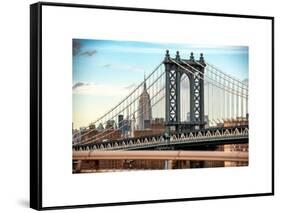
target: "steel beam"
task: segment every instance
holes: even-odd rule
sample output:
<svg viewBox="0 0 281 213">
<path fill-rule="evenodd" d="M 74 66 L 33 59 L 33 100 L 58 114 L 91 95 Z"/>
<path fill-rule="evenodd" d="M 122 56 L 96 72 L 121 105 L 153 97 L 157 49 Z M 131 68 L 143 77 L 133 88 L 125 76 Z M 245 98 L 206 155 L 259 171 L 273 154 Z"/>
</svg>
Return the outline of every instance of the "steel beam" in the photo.
<svg viewBox="0 0 281 213">
<path fill-rule="evenodd" d="M 248 162 L 248 152 L 234 152 L 212 151 L 73 151 L 73 160 L 126 160 L 130 159 L 135 160 L 184 160 L 217 161 L 239 161 Z"/>
</svg>

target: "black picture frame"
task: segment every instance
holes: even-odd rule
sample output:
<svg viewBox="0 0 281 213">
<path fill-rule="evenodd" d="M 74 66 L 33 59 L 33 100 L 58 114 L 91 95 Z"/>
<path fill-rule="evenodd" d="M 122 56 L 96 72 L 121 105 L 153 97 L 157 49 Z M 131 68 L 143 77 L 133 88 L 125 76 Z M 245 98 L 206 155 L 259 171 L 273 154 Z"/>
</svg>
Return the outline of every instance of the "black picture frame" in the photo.
<svg viewBox="0 0 281 213">
<path fill-rule="evenodd" d="M 96 5 L 70 4 L 64 3 L 38 2 L 34 4 L 30 5 L 30 207 L 37 210 L 63 209 L 93 207 L 108 206 L 129 205 L 142 204 L 157 203 L 201 200 L 220 199 L 265 196 L 270 196 L 274 195 L 274 17 L 265 16 L 234 14 L 214 13 L 205 12 L 183 11 L 157 9 L 141 8 L 123 7 Z M 139 11 L 156 13 L 177 14 L 202 15 L 207 16 L 215 16 L 239 18 L 260 19 L 266 19 L 271 21 L 271 25 L 272 35 L 271 40 L 272 62 L 272 77 L 271 81 L 272 103 L 272 151 L 272 157 L 271 161 L 272 165 L 271 174 L 272 179 L 271 192 L 266 193 L 246 194 L 200 197 L 157 200 L 147 200 L 130 202 L 110 203 L 102 203 L 79 205 L 61 206 L 43 207 L 42 204 L 42 6 L 65 7 L 86 8 L 103 9 L 107 9 L 123 11 Z"/>
</svg>

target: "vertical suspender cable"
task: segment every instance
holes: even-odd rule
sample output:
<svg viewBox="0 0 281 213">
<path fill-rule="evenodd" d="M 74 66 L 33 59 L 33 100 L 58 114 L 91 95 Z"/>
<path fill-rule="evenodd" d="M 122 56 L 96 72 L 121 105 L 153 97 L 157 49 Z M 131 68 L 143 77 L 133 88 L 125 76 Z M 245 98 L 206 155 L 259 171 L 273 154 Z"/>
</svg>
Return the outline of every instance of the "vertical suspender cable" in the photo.
<svg viewBox="0 0 281 213">
<path fill-rule="evenodd" d="M 212 121 L 214 118 L 214 94 L 213 96 L 214 92 L 214 87 L 212 84 L 212 93 L 211 97 L 212 105 Z"/>
<path fill-rule="evenodd" d="M 221 111 L 223 111 L 222 102 L 222 91 L 223 93 L 222 89 L 219 89 L 219 100 L 218 100 L 220 112 L 219 120 L 221 121 L 223 116 L 223 112 Z M 222 83 L 222 79 L 220 75 L 219 78 L 219 82 Z"/>
<path fill-rule="evenodd" d="M 239 97 L 240 96 L 236 95 L 236 118 L 240 117 L 239 116 Z M 239 86 L 238 88 L 236 84 L 236 88 L 238 92 L 239 90 Z"/>
<path fill-rule="evenodd" d="M 209 82 L 207 82 L 205 94 L 207 95 L 206 109 L 208 113 L 207 112 L 208 118 L 208 123 L 209 121 L 208 125 L 210 126 L 210 121 L 209 123 L 210 119 L 210 106 L 209 102 L 210 90 L 209 85 L 210 87 Z M 209 74 L 207 71 L 205 75 L 208 75 Z"/>
<path fill-rule="evenodd" d="M 225 113 L 226 109 L 225 111 L 225 97 L 226 99 L 225 95 L 226 91 L 224 89 L 223 92 L 223 96 L 222 100 L 223 106 L 222 104 L 223 110 L 223 120 L 224 120 L 226 116 Z M 225 80 L 224 78 L 223 83 L 225 86 Z"/>
<path fill-rule="evenodd" d="M 231 93 L 227 92 L 227 109 L 226 107 L 227 111 L 227 119 L 230 119 L 231 116 L 230 111 L 230 94 Z M 230 82 L 226 83 L 229 85 L 227 86 L 230 86 Z"/>
<path fill-rule="evenodd" d="M 244 99 L 245 98 L 241 97 L 241 110 L 240 108 L 241 112 L 240 114 L 242 119 L 244 116 Z M 243 96 L 244 94 L 244 86 L 242 84 L 241 92 Z"/>
<path fill-rule="evenodd" d="M 235 114 L 234 110 L 235 112 L 234 98 L 234 94 L 232 94 L 231 97 L 231 112 L 232 110 L 231 114 L 231 118 L 233 119 L 235 115 L 234 112 Z M 231 86 L 234 91 L 234 86 L 233 81 Z"/>
</svg>

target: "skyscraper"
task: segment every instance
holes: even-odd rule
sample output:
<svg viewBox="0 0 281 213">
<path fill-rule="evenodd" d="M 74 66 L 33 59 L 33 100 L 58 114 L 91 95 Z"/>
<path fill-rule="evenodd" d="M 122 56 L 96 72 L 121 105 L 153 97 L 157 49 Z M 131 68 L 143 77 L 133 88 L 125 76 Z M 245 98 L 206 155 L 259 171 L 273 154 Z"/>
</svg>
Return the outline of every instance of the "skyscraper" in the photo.
<svg viewBox="0 0 281 213">
<path fill-rule="evenodd" d="M 150 96 L 148 92 L 147 93 L 146 83 L 144 80 L 144 85 L 142 94 L 140 96 L 138 108 L 138 115 L 137 128 L 140 130 L 146 129 L 150 128 L 150 126 L 152 118 L 152 113 Z"/>
</svg>

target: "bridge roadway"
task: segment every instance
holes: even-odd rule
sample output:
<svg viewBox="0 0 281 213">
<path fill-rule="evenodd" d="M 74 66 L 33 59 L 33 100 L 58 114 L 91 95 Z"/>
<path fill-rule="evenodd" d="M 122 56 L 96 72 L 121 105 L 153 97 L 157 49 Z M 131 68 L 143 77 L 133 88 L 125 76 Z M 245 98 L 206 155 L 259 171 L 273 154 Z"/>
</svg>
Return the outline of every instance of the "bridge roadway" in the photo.
<svg viewBox="0 0 281 213">
<path fill-rule="evenodd" d="M 73 151 L 73 160 L 81 161 L 86 160 L 188 160 L 209 161 L 231 161 L 248 162 L 248 152 L 234 152 L 212 151 Z"/>
<path fill-rule="evenodd" d="M 73 151 L 100 150 L 100 151 L 107 150 L 130 150 L 167 149 L 173 149 L 177 150 L 181 149 L 185 150 L 192 149 L 192 147 L 201 147 L 221 145 L 228 144 L 244 144 L 248 143 L 248 133 L 249 135 L 248 125 L 242 125 L 244 126 L 228 127 L 207 128 L 205 129 L 185 131 L 177 133 L 177 132 L 172 133 L 168 136 L 163 134 L 143 137 L 132 138 L 128 138 L 110 141 L 102 142 L 87 142 L 87 144 L 79 144 L 73 145 Z"/>
</svg>

